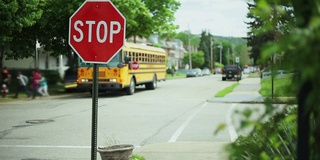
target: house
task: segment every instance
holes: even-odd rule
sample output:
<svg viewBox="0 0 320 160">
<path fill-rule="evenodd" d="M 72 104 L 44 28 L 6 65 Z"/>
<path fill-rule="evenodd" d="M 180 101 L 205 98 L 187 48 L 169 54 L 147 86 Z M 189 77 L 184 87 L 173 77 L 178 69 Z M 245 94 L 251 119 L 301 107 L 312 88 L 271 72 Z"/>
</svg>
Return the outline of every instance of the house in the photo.
<svg viewBox="0 0 320 160">
<path fill-rule="evenodd" d="M 37 68 L 41 70 L 57 70 L 62 78 L 64 77 L 65 70 L 66 70 L 70 67 L 66 66 L 68 59 L 66 56 L 61 55 L 57 57 L 50 56 L 50 52 L 47 52 L 42 49 L 39 44 L 37 44 L 34 59 L 33 57 L 16 60 L 3 60 L 3 66 L 5 66 L 9 69 L 32 69 Z"/>
<path fill-rule="evenodd" d="M 186 50 L 183 47 L 183 43 L 182 41 L 178 39 L 162 40 L 160 39 L 159 35 L 154 34 L 149 37 L 149 40 L 151 44 L 159 44 L 162 48 L 166 50 L 168 54 L 168 61 L 167 65 L 170 70 L 173 66 L 177 71 L 177 69 L 182 68 L 184 67 L 183 60 L 182 62 L 185 52 L 186 54 Z"/>
</svg>

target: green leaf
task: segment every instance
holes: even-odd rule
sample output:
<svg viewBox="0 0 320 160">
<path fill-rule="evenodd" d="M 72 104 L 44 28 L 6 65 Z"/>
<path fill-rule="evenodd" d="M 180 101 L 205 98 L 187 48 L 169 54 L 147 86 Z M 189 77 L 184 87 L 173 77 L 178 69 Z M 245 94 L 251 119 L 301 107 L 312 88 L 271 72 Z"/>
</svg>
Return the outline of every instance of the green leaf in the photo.
<svg viewBox="0 0 320 160">
<path fill-rule="evenodd" d="M 226 128 L 226 124 L 223 123 L 219 125 L 214 132 L 214 135 L 217 135 L 218 133 Z"/>
</svg>

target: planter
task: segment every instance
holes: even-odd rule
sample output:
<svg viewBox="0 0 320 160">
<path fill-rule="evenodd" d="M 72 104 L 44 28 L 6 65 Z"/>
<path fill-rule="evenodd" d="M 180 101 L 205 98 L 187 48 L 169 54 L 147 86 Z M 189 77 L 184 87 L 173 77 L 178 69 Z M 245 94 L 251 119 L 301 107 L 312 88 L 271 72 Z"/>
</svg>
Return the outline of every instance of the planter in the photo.
<svg viewBox="0 0 320 160">
<path fill-rule="evenodd" d="M 132 152 L 134 148 L 134 146 L 129 144 L 123 144 L 119 145 L 114 145 L 107 147 L 98 147 L 97 151 L 99 152 L 102 159 L 103 160 L 131 160 L 132 154 Z"/>
</svg>

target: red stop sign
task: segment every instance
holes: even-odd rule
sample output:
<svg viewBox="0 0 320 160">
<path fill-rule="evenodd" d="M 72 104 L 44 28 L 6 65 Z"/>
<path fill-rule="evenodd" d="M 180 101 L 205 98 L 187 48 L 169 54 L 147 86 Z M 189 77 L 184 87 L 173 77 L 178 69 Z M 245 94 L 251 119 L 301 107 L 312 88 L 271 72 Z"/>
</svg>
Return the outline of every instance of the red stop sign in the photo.
<svg viewBox="0 0 320 160">
<path fill-rule="evenodd" d="M 84 62 L 89 63 L 106 63 L 110 61 L 123 46 L 125 41 L 125 18 L 112 3 L 111 1 L 107 0 L 86 0 L 78 9 L 69 19 L 69 44 L 76 53 L 81 57 Z"/>
<path fill-rule="evenodd" d="M 140 69 L 139 68 L 139 62 L 135 61 L 134 60 L 131 64 L 131 69 L 136 70 Z"/>
</svg>

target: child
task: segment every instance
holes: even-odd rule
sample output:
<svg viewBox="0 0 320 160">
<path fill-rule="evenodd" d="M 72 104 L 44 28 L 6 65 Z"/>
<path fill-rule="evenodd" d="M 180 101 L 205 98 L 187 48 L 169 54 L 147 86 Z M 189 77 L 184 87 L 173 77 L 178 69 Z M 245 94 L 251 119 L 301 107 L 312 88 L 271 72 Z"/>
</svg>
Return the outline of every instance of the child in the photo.
<svg viewBox="0 0 320 160">
<path fill-rule="evenodd" d="M 24 75 L 21 73 L 21 71 L 16 72 L 18 73 L 17 80 L 18 78 L 18 83 L 19 83 L 17 88 L 16 93 L 14 97 L 15 98 L 17 98 L 20 90 L 24 90 L 28 97 L 29 99 L 30 95 L 30 94 L 27 88 L 28 80 L 28 78 Z"/>
<path fill-rule="evenodd" d="M 48 86 L 46 80 L 46 78 L 40 74 L 40 79 L 39 83 L 40 81 L 40 86 L 38 90 L 39 93 L 43 96 L 48 96 L 49 98 L 48 90 Z"/>
</svg>

